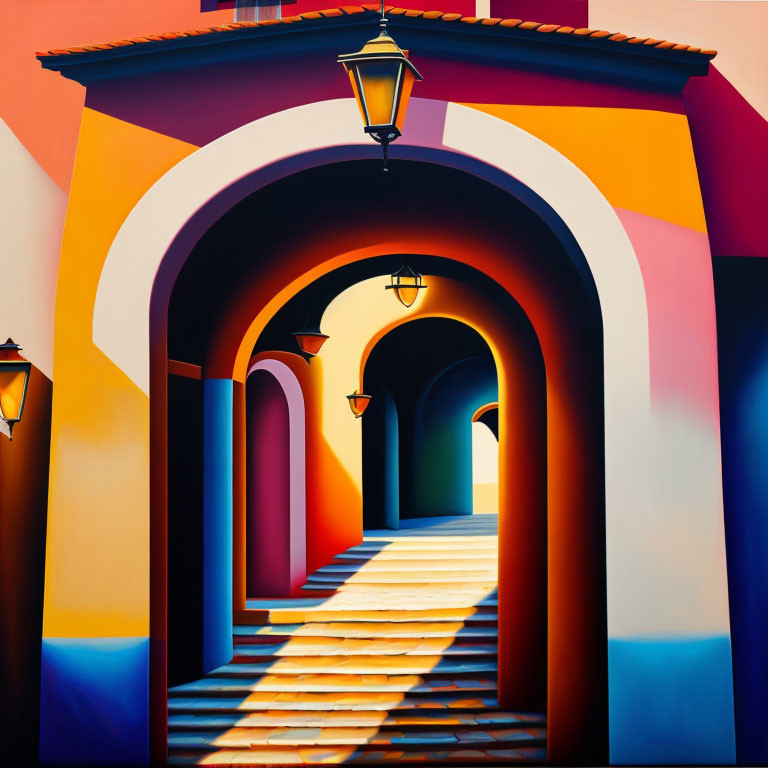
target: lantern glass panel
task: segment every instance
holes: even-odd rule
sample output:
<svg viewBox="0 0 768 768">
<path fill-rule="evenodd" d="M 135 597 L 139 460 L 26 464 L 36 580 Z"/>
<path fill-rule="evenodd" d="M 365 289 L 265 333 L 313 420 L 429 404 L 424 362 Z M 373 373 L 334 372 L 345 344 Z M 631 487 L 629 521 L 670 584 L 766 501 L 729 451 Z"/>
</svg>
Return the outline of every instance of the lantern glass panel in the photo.
<svg viewBox="0 0 768 768">
<path fill-rule="evenodd" d="M 14 421 L 19 420 L 22 411 L 28 373 L 28 367 L 23 364 L 17 365 L 0 365 L 0 416 L 3 420 Z"/>
<path fill-rule="evenodd" d="M 402 70 L 404 65 L 398 60 L 369 60 L 356 63 L 355 68 L 359 82 L 361 96 L 369 127 L 393 125 Z"/>
<path fill-rule="evenodd" d="M 411 307 L 415 301 L 418 295 L 418 288 L 414 286 L 401 285 L 394 288 L 394 291 L 399 301 L 406 307 Z"/>
<path fill-rule="evenodd" d="M 351 396 L 348 398 L 351 410 L 357 418 L 361 417 L 367 408 L 371 398 L 360 394 L 360 396 Z"/>
<path fill-rule="evenodd" d="M 402 78 L 403 82 L 396 115 L 394 122 L 398 130 L 402 133 L 405 117 L 415 78 L 414 74 L 409 67 L 404 67 Z"/>
</svg>

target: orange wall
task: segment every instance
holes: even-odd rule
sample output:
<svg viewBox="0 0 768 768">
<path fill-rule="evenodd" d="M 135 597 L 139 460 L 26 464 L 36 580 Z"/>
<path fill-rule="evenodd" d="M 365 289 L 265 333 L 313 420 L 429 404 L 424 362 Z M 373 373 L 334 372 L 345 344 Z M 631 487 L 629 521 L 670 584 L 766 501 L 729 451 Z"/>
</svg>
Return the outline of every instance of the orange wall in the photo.
<svg viewBox="0 0 768 768">
<path fill-rule="evenodd" d="M 53 72 L 43 70 L 35 57 L 35 52 L 85 44 L 94 43 L 178 29 L 212 26 L 233 20 L 233 11 L 201 13 L 199 0 L 3 0 L 0 4 L 0 70 L 4 73 L 0 80 L 0 115 L 37 161 L 64 191 L 69 190 L 85 93 L 84 87 Z"/>
</svg>

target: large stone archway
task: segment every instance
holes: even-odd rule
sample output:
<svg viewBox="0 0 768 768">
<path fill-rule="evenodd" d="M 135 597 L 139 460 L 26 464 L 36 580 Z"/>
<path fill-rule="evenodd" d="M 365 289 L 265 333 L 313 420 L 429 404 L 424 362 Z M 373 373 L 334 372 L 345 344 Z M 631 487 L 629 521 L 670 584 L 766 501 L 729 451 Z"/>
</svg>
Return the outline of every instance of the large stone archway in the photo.
<svg viewBox="0 0 768 768">
<path fill-rule="evenodd" d="M 722 529 L 722 503 L 715 500 L 719 475 L 719 437 L 681 419 L 673 425 L 672 443 L 664 409 L 655 407 L 651 397 L 652 357 L 649 346 L 647 289 L 633 247 L 619 217 L 585 174 L 548 145 L 512 125 L 464 106 L 413 100 L 406 137 L 393 150 L 393 157 L 429 157 L 485 177 L 499 186 L 526 190 L 546 207 L 583 254 L 599 295 L 604 331 L 606 506 L 609 638 L 620 642 L 611 665 L 611 697 L 621 707 L 610 737 L 619 745 L 622 707 L 633 684 L 625 653 L 644 662 L 643 627 L 659 635 L 729 638 Z M 128 469 L 135 475 L 134 514 L 149 522 L 150 492 L 148 463 L 152 327 L 192 241 L 232 202 L 247 192 L 300 169 L 338 159 L 369 158 L 376 153 L 358 130 L 356 107 L 350 99 L 303 106 L 263 118 L 205 146 L 175 166 L 144 195 L 123 224 L 105 259 L 93 309 L 92 342 L 114 366 L 116 376 L 103 387 L 129 390 L 144 416 L 129 428 L 138 456 Z M 48 564 L 58 568 L 77 555 L 58 539 L 66 509 L 77 507 L 81 522 L 100 518 L 100 500 L 80 491 L 52 468 Z M 658 537 L 659 509 L 667 515 L 676 537 L 683 537 L 689 549 L 681 579 L 668 579 L 675 566 L 648 568 L 648 563 L 665 563 L 665 546 Z M 245 337 L 228 376 L 244 379 L 249 353 L 264 318 L 258 318 Z M 730 649 L 701 660 L 700 675 L 730 679 Z M 138 573 L 137 587 L 146 597 L 136 600 L 136 627 L 149 629 L 149 574 Z M 147 663 L 138 632 L 124 652 L 135 670 Z M 673 701 L 686 702 L 683 679 L 673 676 L 665 681 Z M 302 286 L 289 284 L 265 310 L 267 314 Z M 707 339 L 709 318 L 702 315 L 692 331 Z M 689 591 L 716 596 L 715 600 L 691 603 Z M 704 510 L 696 502 L 702 497 L 701 478 L 710 478 Z M 53 421 L 53 446 L 62 427 L 55 406 Z M 63 380 L 58 398 L 77 397 Z M 663 468 L 665 483 L 653 482 L 652 472 Z M 96 605 L 92 636 L 101 639 Z M 642 706 L 653 708 L 653 696 L 644 691 Z M 45 612 L 63 610 L 53 597 Z M 727 721 L 728 702 L 714 716 Z M 48 631 L 45 636 L 52 648 L 59 633 Z M 615 746 L 611 757 L 621 763 L 623 751 Z M 151 559 L 149 546 L 145 554 L 139 570 Z M 99 528 L 95 538 L 114 535 Z M 309 272 L 300 279 L 307 283 L 316 276 Z M 664 746 L 657 755 L 664 761 Z"/>
</svg>

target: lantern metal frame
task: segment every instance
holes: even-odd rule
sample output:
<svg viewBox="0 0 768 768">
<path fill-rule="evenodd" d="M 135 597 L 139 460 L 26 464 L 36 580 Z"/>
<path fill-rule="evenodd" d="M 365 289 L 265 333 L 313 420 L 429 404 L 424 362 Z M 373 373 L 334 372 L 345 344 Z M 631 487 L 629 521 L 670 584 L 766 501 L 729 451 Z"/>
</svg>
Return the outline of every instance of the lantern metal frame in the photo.
<svg viewBox="0 0 768 768">
<path fill-rule="evenodd" d="M 408 52 L 401 49 L 387 31 L 388 20 L 385 15 L 384 0 L 381 0 L 380 32 L 378 37 L 369 40 L 360 51 L 348 54 L 342 54 L 337 57 L 337 63 L 341 63 L 346 71 L 355 79 L 357 100 L 365 122 L 364 131 L 382 146 L 384 161 L 384 170 L 387 171 L 388 145 L 402 135 L 396 124 L 402 98 L 406 67 L 412 73 L 415 80 L 422 81 L 423 77 L 407 56 Z M 370 110 L 365 98 L 365 91 L 358 64 L 372 61 L 395 62 L 399 64 L 393 92 L 394 96 L 391 108 L 389 123 L 379 124 L 371 124 Z"/>
<path fill-rule="evenodd" d="M 321 331 L 318 324 L 313 324 L 307 315 L 305 327 L 292 333 L 303 355 L 307 355 L 310 359 L 318 354 L 322 345 L 330 337 Z M 323 340 L 318 348 L 318 352 L 311 352 L 303 348 L 299 339 L 300 336 L 309 336 L 319 338 Z"/>
<path fill-rule="evenodd" d="M 403 301 L 398 292 L 398 289 L 404 289 L 411 288 L 416 290 L 418 295 L 419 291 L 428 287 L 423 281 L 423 275 L 405 262 L 401 267 L 390 275 L 390 284 L 384 287 L 387 290 L 394 290 L 399 302 L 408 308 L 415 303 L 407 304 Z M 400 281 L 404 278 L 411 278 L 417 281 L 413 284 L 402 284 Z"/>
<path fill-rule="evenodd" d="M 8 426 L 8 438 L 12 441 L 13 428 L 22 418 L 26 401 L 32 364 L 19 354 L 20 346 L 9 337 L 5 343 L 0 345 L 0 372 L 12 372 L 16 371 L 24 373 L 24 382 L 19 404 L 18 416 L 11 418 L 5 417 L 0 406 L 0 419 Z"/>
<path fill-rule="evenodd" d="M 356 392 L 352 394 L 347 396 L 350 406 L 355 418 L 361 418 L 368 406 L 366 405 L 364 409 L 358 413 L 355 409 L 354 401 L 358 399 L 365 400 L 370 404 L 372 397 L 371 395 Z"/>
</svg>

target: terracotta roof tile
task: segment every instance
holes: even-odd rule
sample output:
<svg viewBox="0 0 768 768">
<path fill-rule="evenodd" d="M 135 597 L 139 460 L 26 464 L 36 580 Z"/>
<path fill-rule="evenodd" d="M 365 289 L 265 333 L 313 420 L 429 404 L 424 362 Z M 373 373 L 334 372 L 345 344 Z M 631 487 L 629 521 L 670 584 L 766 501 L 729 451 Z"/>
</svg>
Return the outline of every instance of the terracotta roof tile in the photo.
<svg viewBox="0 0 768 768">
<path fill-rule="evenodd" d="M 615 43 L 642 45 L 663 50 L 684 51 L 688 53 L 712 57 L 716 55 L 717 51 L 650 38 L 634 37 L 607 31 L 556 25 L 518 19 L 482 18 L 438 11 L 425 11 L 389 6 L 385 6 L 385 14 L 450 22 L 459 20 L 465 23 L 547 33 L 556 32 L 563 35 L 609 41 Z M 360 5 L 348 5 L 316 11 L 311 11 L 277 20 L 269 20 L 250 22 L 236 22 L 211 27 L 143 36 L 104 43 L 76 46 L 37 53 L 38 57 L 51 57 L 102 51 L 134 45 L 163 42 L 188 37 L 287 24 L 365 13 L 379 13 L 380 6 L 373 2 Z"/>
</svg>

